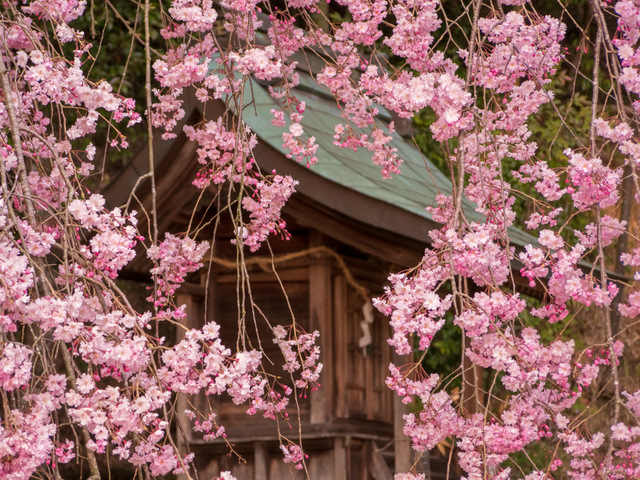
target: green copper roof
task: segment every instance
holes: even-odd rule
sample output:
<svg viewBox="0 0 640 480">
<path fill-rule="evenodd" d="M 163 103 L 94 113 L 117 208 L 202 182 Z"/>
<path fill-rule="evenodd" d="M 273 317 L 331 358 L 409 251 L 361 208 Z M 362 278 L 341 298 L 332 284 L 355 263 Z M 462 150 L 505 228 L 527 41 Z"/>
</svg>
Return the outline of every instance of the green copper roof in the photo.
<svg viewBox="0 0 640 480">
<path fill-rule="evenodd" d="M 371 162 L 372 153 L 363 148 L 356 150 L 338 147 L 333 144 L 334 126 L 345 122 L 335 101 L 329 98 L 308 75 L 301 73 L 301 85 L 294 91 L 297 99 L 307 103 L 302 123 L 306 137 L 314 136 L 318 145 L 317 156 L 318 162 L 310 168 L 312 172 L 328 180 L 368 196 L 403 209 L 416 215 L 432 221 L 431 215 L 425 210 L 426 206 L 435 205 L 435 196 L 440 193 L 450 195 L 452 190 L 449 178 L 439 170 L 409 141 L 396 134 L 390 145 L 397 150 L 398 157 L 404 160 L 400 168 L 401 174 L 383 180 L 380 167 Z M 280 109 L 281 105 L 269 95 L 267 88 L 254 81 L 245 91 L 246 96 L 252 94 L 253 98 L 247 98 L 243 119 L 262 140 L 284 155 L 290 152 L 282 147 L 282 128 L 273 126 L 271 109 Z M 520 246 L 536 242 L 534 237 L 518 229 L 509 228 L 510 240 Z M 476 212 L 472 203 L 467 201 L 463 206 L 469 221 L 482 222 L 484 217 Z M 382 119 L 389 114 L 382 109 Z"/>
</svg>

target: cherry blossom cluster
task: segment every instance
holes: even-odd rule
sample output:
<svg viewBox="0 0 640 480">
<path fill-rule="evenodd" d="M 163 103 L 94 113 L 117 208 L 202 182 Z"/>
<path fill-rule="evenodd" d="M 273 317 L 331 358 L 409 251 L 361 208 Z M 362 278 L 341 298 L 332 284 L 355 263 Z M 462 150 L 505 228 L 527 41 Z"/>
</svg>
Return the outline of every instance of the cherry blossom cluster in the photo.
<svg viewBox="0 0 640 480">
<path fill-rule="evenodd" d="M 283 327 L 279 325 L 274 328 L 274 343 L 278 345 L 283 355 L 285 362 L 282 368 L 291 374 L 300 370 L 299 378 L 294 381 L 294 384 L 297 389 L 303 390 L 307 388 L 314 390 L 320 387 L 318 380 L 323 367 L 323 363 L 319 363 L 320 353 L 320 349 L 315 343 L 320 334 L 317 330 L 312 333 L 304 333 L 293 329 L 290 333 Z"/>
<path fill-rule="evenodd" d="M 137 244 L 137 236 L 135 212 L 124 216 L 118 207 L 108 213 L 104 211 L 104 198 L 98 194 L 93 194 L 86 200 L 76 199 L 72 201 L 67 210 L 82 228 L 94 233 L 89 240 L 89 245 L 83 245 L 79 249 L 86 258 L 93 260 L 93 266 L 98 270 L 105 272 L 110 278 L 114 279 L 118 276 L 118 272 L 136 256 L 134 248 Z"/>
<path fill-rule="evenodd" d="M 242 243 L 252 251 L 256 251 L 271 233 L 286 229 L 286 224 L 280 217 L 280 212 L 294 191 L 297 182 L 290 176 L 273 175 L 269 181 L 261 180 L 256 183 L 253 197 L 245 196 L 242 201 L 243 208 L 250 214 L 250 220 L 242 229 Z"/>
<path fill-rule="evenodd" d="M 147 256 L 158 264 L 149 271 L 156 277 L 158 287 L 155 291 L 156 298 L 150 297 L 150 301 L 155 301 L 158 306 L 163 304 L 174 295 L 175 291 L 185 280 L 188 274 L 199 270 L 202 266 L 201 259 L 209 249 L 209 245 L 207 241 L 199 243 L 188 237 L 181 239 L 167 232 L 164 241 L 157 245 L 151 246 L 147 252 Z"/>
<path fill-rule="evenodd" d="M 413 352 L 412 335 L 416 334 L 419 340 L 419 348 L 426 349 L 430 346 L 432 339 L 444 324 L 444 313 L 451 307 L 451 296 L 441 297 L 433 292 L 447 275 L 446 269 L 437 266 L 437 260 L 427 254 L 421 266 L 415 275 L 397 274 L 389 277 L 393 287 L 386 287 L 386 296 L 374 300 L 374 306 L 391 318 L 390 322 L 395 334 L 389 341 L 399 355 L 405 355 Z"/>
<path fill-rule="evenodd" d="M 294 464 L 295 468 L 301 470 L 304 468 L 304 460 L 309 457 L 304 453 L 299 445 L 295 444 L 283 445 L 281 443 L 280 447 L 283 454 L 285 463 L 290 463 Z"/>
</svg>

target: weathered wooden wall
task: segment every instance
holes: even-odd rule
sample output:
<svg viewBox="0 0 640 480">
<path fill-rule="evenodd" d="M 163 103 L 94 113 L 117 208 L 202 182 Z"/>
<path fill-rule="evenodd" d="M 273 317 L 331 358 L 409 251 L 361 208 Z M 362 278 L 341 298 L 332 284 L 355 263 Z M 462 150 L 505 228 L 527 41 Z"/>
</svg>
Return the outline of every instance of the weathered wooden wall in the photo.
<svg viewBox="0 0 640 480">
<path fill-rule="evenodd" d="M 360 255 L 352 258 L 348 254 L 337 254 L 338 243 L 311 230 L 306 245 L 283 242 L 276 247 L 276 260 L 297 251 L 303 253 L 277 266 L 277 276 L 262 264 L 250 264 L 248 270 L 251 281 L 243 295 L 260 308 L 252 311 L 247 300 L 244 317 L 238 314 L 237 274 L 222 261 L 214 262 L 210 279 L 203 278 L 199 285 L 188 285 L 179 292 L 178 302 L 187 305 L 188 326 L 197 327 L 205 321 L 214 321 L 221 325 L 221 340 L 231 348 L 260 348 L 274 363 L 266 362 L 268 373 L 280 376 L 282 382 L 287 383 L 287 374 L 280 368 L 281 356 L 268 325 L 289 324 L 293 321 L 306 331 L 319 330 L 324 369 L 320 379 L 322 387 L 297 401 L 303 444 L 309 456 L 308 473 L 313 480 L 346 479 L 390 479 L 394 463 L 394 406 L 392 393 L 383 385 L 392 353 L 386 342 L 390 331 L 387 321 L 378 314 L 370 326 L 372 343 L 361 349 L 358 342 L 362 336 L 363 306 L 375 292 L 370 287 L 382 283 L 384 269 Z M 229 446 L 220 440 L 204 441 L 201 435 L 189 431 L 181 446 L 197 454 L 197 462 L 205 478 L 215 476 L 222 470 L 230 470 L 240 480 L 273 480 L 283 478 L 305 478 L 304 474 L 283 463 L 279 446 L 278 431 L 294 440 L 299 438 L 297 419 L 293 418 L 290 426 L 257 416 L 246 416 L 246 407 L 233 404 L 228 398 L 222 397 L 213 404 L 218 420 L 226 427 L 227 437 L 235 452 L 229 455 Z M 188 401 L 204 407 L 204 398 L 189 398 L 180 401 L 179 410 L 186 408 Z M 221 241 L 215 255 L 229 253 Z M 238 330 L 244 331 L 246 336 L 238 336 Z M 185 426 L 190 423 L 180 414 Z"/>
</svg>

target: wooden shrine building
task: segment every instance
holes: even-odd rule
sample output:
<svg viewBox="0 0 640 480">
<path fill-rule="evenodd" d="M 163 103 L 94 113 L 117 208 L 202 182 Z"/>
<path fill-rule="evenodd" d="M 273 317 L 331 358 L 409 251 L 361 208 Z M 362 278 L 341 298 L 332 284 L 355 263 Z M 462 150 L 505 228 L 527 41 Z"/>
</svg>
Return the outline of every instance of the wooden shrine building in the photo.
<svg viewBox="0 0 640 480">
<path fill-rule="evenodd" d="M 271 253 L 264 247 L 254 254 L 245 254 L 253 302 L 272 325 L 291 323 L 292 318 L 307 331 L 319 330 L 324 369 L 320 380 L 322 388 L 299 400 L 301 425 L 280 423 L 245 414 L 246 406 L 237 406 L 223 396 L 215 406 L 219 422 L 226 427 L 227 439 L 244 462 L 229 454 L 229 445 L 220 439 L 206 441 L 195 432 L 186 432 L 188 448 L 196 454 L 196 464 L 206 480 L 228 469 L 240 480 L 274 480 L 304 476 L 283 463 L 277 433 L 296 439 L 301 435 L 312 480 L 391 480 L 393 472 L 409 471 L 413 463 L 409 440 L 402 433 L 404 407 L 384 384 L 393 353 L 385 340 L 391 335 L 387 319 L 371 309 L 370 298 L 380 294 L 388 274 L 415 266 L 420 261 L 431 229 L 438 227 L 425 210 L 438 193 L 451 193 L 450 181 L 409 142 L 396 134 L 393 144 L 403 161 L 402 174 L 383 181 L 379 168 L 371 163 L 369 152 L 340 149 L 333 145 L 334 126 L 343 121 L 335 102 L 301 70 L 301 84 L 294 94 L 307 105 L 303 123 L 306 134 L 317 137 L 319 162 L 310 169 L 287 158 L 282 146 L 281 130 L 272 126 L 270 110 L 279 107 L 262 84 L 252 82 L 253 106 L 245 109 L 244 119 L 260 139 L 254 156 L 263 171 L 291 175 L 301 183 L 282 212 L 292 239 L 270 238 Z M 186 304 L 189 326 L 200 326 L 205 320 L 220 323 L 223 343 L 231 348 L 237 344 L 238 318 L 236 255 L 231 224 L 223 220 L 215 228 L 215 190 L 197 190 L 192 184 L 199 166 L 196 160 L 196 145 L 181 134 L 171 143 L 156 138 L 155 166 L 160 238 L 167 232 L 186 232 L 189 225 L 199 225 L 198 238 L 213 243 L 209 267 L 201 277 L 193 278 L 178 293 L 178 304 Z M 142 151 L 103 192 L 110 207 L 126 204 L 139 178 L 148 172 L 148 155 Z M 260 341 L 265 353 L 277 360 L 278 352 L 263 319 L 247 314 L 245 328 L 253 345 Z M 431 479 L 444 478 L 447 459 L 431 455 Z M 187 101 L 185 122 L 196 123 L 204 117 L 196 102 Z M 137 200 L 150 210 L 150 187 L 142 183 L 136 191 Z M 207 104 L 206 119 L 216 119 L 225 109 L 221 101 Z M 132 277 L 151 266 L 142 256 L 133 262 L 128 273 Z M 530 237 L 514 230 L 511 242 L 522 246 Z M 382 111 L 380 121 L 392 120 Z M 145 219 L 139 215 L 143 232 Z"/>
</svg>

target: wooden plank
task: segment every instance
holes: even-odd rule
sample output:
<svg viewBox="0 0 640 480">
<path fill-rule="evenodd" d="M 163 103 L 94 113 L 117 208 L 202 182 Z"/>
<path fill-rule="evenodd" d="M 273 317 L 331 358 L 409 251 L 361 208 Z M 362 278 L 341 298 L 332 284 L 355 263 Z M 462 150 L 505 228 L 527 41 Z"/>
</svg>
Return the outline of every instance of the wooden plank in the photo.
<svg viewBox="0 0 640 480">
<path fill-rule="evenodd" d="M 334 411 L 337 418 L 346 418 L 348 415 L 347 400 L 347 381 L 349 373 L 348 368 L 348 340 L 347 291 L 346 279 L 342 276 L 336 276 L 333 281 L 334 309 L 334 357 L 335 361 L 334 376 L 335 382 Z"/>
<path fill-rule="evenodd" d="M 374 399 L 373 384 L 375 380 L 373 374 L 373 362 L 376 361 L 376 355 L 369 353 L 364 358 L 364 382 L 365 388 L 364 397 L 367 419 L 373 420 L 375 417 L 374 413 L 380 405 L 376 405 Z M 373 331 L 376 325 L 370 325 L 370 329 Z M 365 318 L 361 316 L 360 321 L 361 321 Z M 377 339 L 373 336 L 373 342 Z"/>
<path fill-rule="evenodd" d="M 382 339 L 383 337 L 380 370 L 375 376 L 379 376 L 383 391 L 382 396 L 382 420 L 393 424 L 393 399 L 396 395 L 386 385 L 385 380 L 389 374 L 388 366 L 391 362 L 391 347 L 386 340 L 391 337 L 391 329 L 387 317 L 378 320 L 382 322 Z"/>
</svg>

